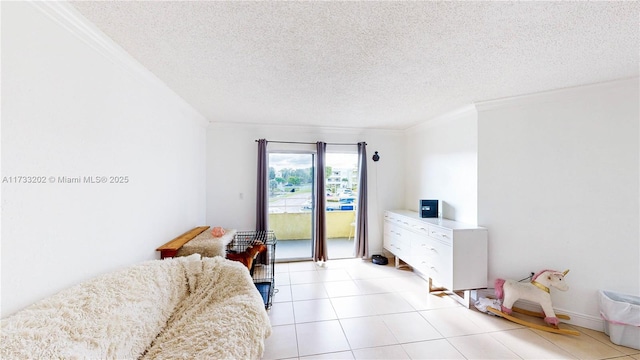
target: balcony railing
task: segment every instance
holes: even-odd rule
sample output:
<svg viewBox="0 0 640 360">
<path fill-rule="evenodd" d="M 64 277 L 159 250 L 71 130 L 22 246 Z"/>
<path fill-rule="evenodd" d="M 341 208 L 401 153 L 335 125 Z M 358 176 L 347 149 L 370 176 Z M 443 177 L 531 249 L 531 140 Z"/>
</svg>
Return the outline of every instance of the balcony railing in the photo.
<svg viewBox="0 0 640 360">
<path fill-rule="evenodd" d="M 283 240 L 289 240 L 310 239 L 312 232 L 312 214 L 309 210 L 305 212 L 287 213 L 269 213 L 269 229 L 274 231 L 278 241 Z M 327 238 L 350 238 L 354 236 L 355 228 L 355 211 L 344 211 L 336 210 L 336 211 L 326 211 L 326 224 Z"/>
</svg>

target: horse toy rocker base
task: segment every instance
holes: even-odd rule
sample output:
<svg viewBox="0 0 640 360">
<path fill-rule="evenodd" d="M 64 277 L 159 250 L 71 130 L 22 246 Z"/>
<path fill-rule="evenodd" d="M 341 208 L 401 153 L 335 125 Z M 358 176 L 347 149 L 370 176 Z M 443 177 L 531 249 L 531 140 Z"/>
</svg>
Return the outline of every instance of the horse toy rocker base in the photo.
<svg viewBox="0 0 640 360">
<path fill-rule="evenodd" d="M 550 294 L 550 286 L 562 291 L 566 291 L 568 287 L 564 281 L 564 277 L 569 270 L 562 272 L 551 270 L 543 270 L 534 276 L 529 284 L 511 280 L 497 279 L 495 283 L 495 289 L 496 297 L 502 301 L 501 309 L 496 309 L 492 307 L 487 307 L 487 310 L 506 319 L 525 326 L 549 332 L 574 335 L 580 335 L 578 331 L 558 328 L 559 318 L 569 320 L 569 316 L 560 314 L 556 315 L 552 306 Z M 543 313 L 534 312 L 514 307 L 513 304 L 520 299 L 527 300 L 538 303 L 542 306 Z M 514 312 L 520 313 L 541 318 L 550 326 L 541 325 L 520 319 L 511 315 Z"/>
</svg>

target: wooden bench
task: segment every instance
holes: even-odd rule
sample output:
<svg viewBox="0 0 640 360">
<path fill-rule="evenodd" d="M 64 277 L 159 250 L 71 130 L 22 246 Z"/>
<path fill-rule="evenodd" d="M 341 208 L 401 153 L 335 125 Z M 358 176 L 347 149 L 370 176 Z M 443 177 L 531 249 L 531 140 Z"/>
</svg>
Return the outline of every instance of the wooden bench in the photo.
<svg viewBox="0 0 640 360">
<path fill-rule="evenodd" d="M 183 245 L 191 240 L 203 232 L 210 228 L 210 226 L 200 226 L 192 229 L 186 232 L 163 245 L 156 249 L 156 251 L 160 251 L 161 259 L 174 257 L 178 251 Z"/>
</svg>

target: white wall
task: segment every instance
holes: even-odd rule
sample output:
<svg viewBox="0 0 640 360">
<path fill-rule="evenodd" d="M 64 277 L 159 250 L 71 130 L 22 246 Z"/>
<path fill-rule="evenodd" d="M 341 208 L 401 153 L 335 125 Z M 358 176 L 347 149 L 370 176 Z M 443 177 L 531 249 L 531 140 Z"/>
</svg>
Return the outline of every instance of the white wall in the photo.
<svg viewBox="0 0 640 360">
<path fill-rule="evenodd" d="M 520 279 L 535 271 L 548 268 L 571 271 L 566 278 L 570 286 L 569 292 L 552 292 L 554 307 L 567 310 L 578 325 L 595 328 L 603 325 L 598 312 L 597 289 L 608 289 L 638 295 L 640 291 L 639 176 L 639 100 L 638 78 L 628 80 L 532 95 L 478 104 L 478 224 L 489 228 L 489 277 L 491 281 L 498 277 Z"/>
<path fill-rule="evenodd" d="M 441 116 L 407 130 L 406 134 L 405 181 L 406 187 L 404 207 L 417 212 L 419 199 L 437 199 L 441 201 L 442 217 L 475 225 L 477 221 L 477 114 L 474 106 L 469 106 L 452 113 Z"/>
<path fill-rule="evenodd" d="M 369 201 L 369 233 L 371 254 L 380 253 L 382 249 L 382 218 L 384 210 L 391 208 L 401 208 L 404 195 L 403 177 L 404 173 L 403 159 L 402 132 L 379 130 L 356 130 L 302 127 L 239 125 L 215 123 L 209 127 L 207 146 L 207 225 L 220 226 L 245 230 L 255 229 L 257 143 L 254 140 L 262 138 L 273 141 L 290 141 L 309 142 L 324 141 L 330 143 L 356 143 L 362 141 L 367 142 Z M 285 148 L 308 149 L 310 146 L 269 143 L 268 148 L 272 150 Z M 378 150 L 381 160 L 373 163 L 371 157 Z M 345 147 L 333 147 L 329 145 L 327 151 L 334 149 L 345 151 Z"/>
<path fill-rule="evenodd" d="M 62 3 L 2 2 L 2 177 L 33 176 L 55 177 L 64 176 L 129 176 L 127 184 L 18 184 L 4 181 L 2 188 L 2 316 L 7 315 L 30 303 L 89 277 L 143 260 L 157 258 L 156 247 L 205 220 L 205 185 L 206 123 L 203 118 L 104 36 L 92 33 L 92 25 L 84 25 L 72 8 Z"/>
</svg>

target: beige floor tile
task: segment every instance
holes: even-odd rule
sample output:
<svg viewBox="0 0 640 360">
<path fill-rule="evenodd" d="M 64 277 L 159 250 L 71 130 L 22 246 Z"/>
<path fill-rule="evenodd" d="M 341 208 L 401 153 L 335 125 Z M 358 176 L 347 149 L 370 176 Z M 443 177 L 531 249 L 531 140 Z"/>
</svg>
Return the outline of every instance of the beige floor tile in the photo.
<svg viewBox="0 0 640 360">
<path fill-rule="evenodd" d="M 287 302 L 292 301 L 291 290 L 291 289 L 290 285 L 278 285 L 276 284 L 274 293 L 273 298 L 273 303 L 280 302 Z"/>
<path fill-rule="evenodd" d="M 584 333 L 579 336 L 564 335 L 551 333 L 539 330 L 532 330 L 538 334 L 574 356 L 581 359 L 605 359 L 624 356 L 622 352 L 615 349 L 609 345 L 602 342 Z M 565 328 L 579 330 L 582 328 L 575 328 L 568 325 L 564 325 Z"/>
<path fill-rule="evenodd" d="M 289 272 L 289 263 L 278 263 L 274 264 L 274 272 L 276 273 Z"/>
<path fill-rule="evenodd" d="M 314 283 L 312 284 L 301 284 L 291 285 L 292 298 L 294 301 L 305 300 L 319 299 L 324 298 L 329 298 L 323 284 L 319 283 Z"/>
<path fill-rule="evenodd" d="M 399 292 L 403 291 L 423 289 L 427 290 L 428 286 L 426 282 L 417 276 L 404 276 L 400 277 L 392 277 L 376 279 L 358 279 L 359 283 L 364 287 L 371 288 L 370 293 L 380 293 Z"/>
<path fill-rule="evenodd" d="M 293 302 L 281 302 L 279 303 L 273 303 L 271 308 L 268 312 L 272 327 L 273 326 L 292 324 L 295 323 L 293 307 Z"/>
<path fill-rule="evenodd" d="M 428 291 L 428 282 L 422 278 L 416 275 L 410 275 L 408 276 L 404 276 L 392 278 L 385 278 L 379 280 L 392 292 L 415 291 L 425 290 L 423 291 Z"/>
<path fill-rule="evenodd" d="M 324 271 L 317 271 L 319 277 L 323 282 L 342 281 L 348 280 L 352 280 L 347 271 L 343 269 L 328 269 Z"/>
<path fill-rule="evenodd" d="M 432 325 L 416 312 L 408 312 L 410 313 L 389 314 L 380 316 L 381 317 L 391 332 L 398 341 L 400 343 L 417 342 L 442 338 L 442 336 Z"/>
<path fill-rule="evenodd" d="M 324 286 L 329 297 L 339 297 L 360 295 L 362 294 L 359 288 L 353 280 L 349 280 L 345 281 L 337 281 L 325 282 Z"/>
<path fill-rule="evenodd" d="M 370 294 L 389 293 L 391 290 L 383 283 L 378 280 L 380 279 L 355 279 L 354 282 L 360 290 L 360 294 Z"/>
<path fill-rule="evenodd" d="M 478 311 L 473 307 L 464 312 L 465 314 L 470 321 L 471 321 L 487 332 L 500 331 L 507 330 L 520 329 L 525 327 L 523 326 L 508 320 L 501 317 L 490 314 L 483 313 Z"/>
<path fill-rule="evenodd" d="M 364 297 L 375 314 L 386 314 L 393 313 L 410 312 L 415 310 L 403 297 L 398 294 L 392 293 L 388 293 L 384 294 L 377 294 L 362 296 Z"/>
<path fill-rule="evenodd" d="M 417 310 L 428 310 L 451 307 L 461 307 L 461 304 L 449 296 L 443 295 L 439 293 L 429 293 L 427 289 L 422 290 L 403 291 L 398 293 L 400 295 L 406 300 Z"/>
<path fill-rule="evenodd" d="M 290 277 L 288 272 L 280 272 L 282 273 L 278 273 L 274 274 L 274 281 L 276 286 L 285 285 L 290 285 Z"/>
<path fill-rule="evenodd" d="M 300 360 L 350 360 L 354 359 L 354 355 L 353 355 L 352 351 L 341 351 L 343 352 L 338 352 L 322 354 L 301 357 Z"/>
<path fill-rule="evenodd" d="M 402 344 L 402 347 L 412 360 L 431 359 L 437 360 L 454 359 L 465 359 L 463 355 L 452 345 L 445 339 L 440 339 L 436 340 L 433 340 L 421 342 Z"/>
<path fill-rule="evenodd" d="M 361 360 L 359 359 L 368 360 L 368 359 L 375 360 L 391 360 L 389 359 L 397 360 L 401 360 L 410 359 L 404 350 L 401 345 L 392 345 L 388 346 L 384 346 L 378 347 L 353 350 L 353 353 L 356 359 Z"/>
<path fill-rule="evenodd" d="M 319 272 L 314 270 L 315 271 L 302 271 L 290 272 L 289 275 L 290 280 L 290 284 L 300 284 L 317 283 L 322 282 L 322 278 L 319 274 Z"/>
<path fill-rule="evenodd" d="M 315 271 L 317 267 L 315 263 L 311 261 L 306 261 L 302 262 L 292 262 L 288 263 L 289 265 L 289 272 L 308 271 Z"/>
<path fill-rule="evenodd" d="M 345 336 L 340 323 L 335 319 L 330 321 L 316 322 L 300 324 L 296 324 L 297 337 L 299 352 L 299 356 L 304 356 L 344 351 L 350 350 L 349 344 Z"/>
<path fill-rule="evenodd" d="M 296 334 L 296 329 L 294 325 L 285 325 L 283 326 L 276 326 L 272 327 L 272 335 L 265 340 L 265 350 L 263 355 L 263 359 L 281 359 L 294 358 L 298 356 L 298 352 Z"/>
<path fill-rule="evenodd" d="M 334 269 L 345 269 L 361 267 L 368 261 L 360 259 L 353 258 L 355 259 L 337 259 L 326 262 L 323 265 L 315 267 L 318 271 Z"/>
<path fill-rule="evenodd" d="M 369 316 L 367 317 L 352 318 L 346 319 L 341 319 L 340 322 L 347 338 L 351 349 L 356 349 L 379 346 L 397 344 L 397 341 L 382 319 L 376 316 Z"/>
<path fill-rule="evenodd" d="M 562 349 L 540 336 L 536 333 L 529 329 L 524 328 L 510 331 L 502 331 L 491 333 L 492 337 L 504 345 L 519 356 L 525 359 L 575 359 L 576 357 Z"/>
<path fill-rule="evenodd" d="M 293 311 L 295 315 L 295 323 L 300 323 L 338 319 L 329 299 L 319 299 L 315 300 L 297 301 L 293 303 Z"/>
<path fill-rule="evenodd" d="M 447 340 L 463 355 L 468 359 L 520 359 L 520 357 L 508 348 L 493 338 L 488 334 L 475 334 L 477 335 L 472 335 L 448 338 Z"/>
<path fill-rule="evenodd" d="M 625 354 L 629 355 L 640 354 L 640 350 L 628 347 L 615 344 L 612 342 L 610 336 L 605 334 L 604 332 L 598 331 L 593 330 L 580 327 L 576 327 L 579 331 L 584 333 L 604 343 Z M 640 339 L 638 339 L 639 345 L 640 343 Z"/>
<path fill-rule="evenodd" d="M 395 277 L 404 275 L 392 267 L 370 265 L 361 267 L 346 269 L 352 279 L 369 279 L 378 278 Z"/>
<path fill-rule="evenodd" d="M 486 330 L 469 320 L 465 313 L 471 311 L 463 307 L 457 307 L 455 308 L 447 308 L 423 311 L 419 313 L 445 337 L 450 337 L 468 335 L 483 333 Z"/>
<path fill-rule="evenodd" d="M 341 319 L 346 318 L 368 316 L 375 315 L 375 311 L 370 307 L 366 297 L 362 296 L 351 296 L 347 297 L 330 298 L 337 316 Z"/>
</svg>

